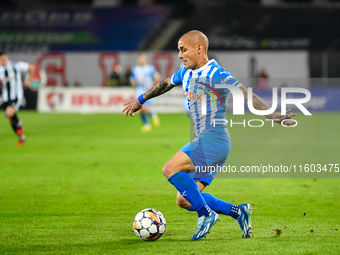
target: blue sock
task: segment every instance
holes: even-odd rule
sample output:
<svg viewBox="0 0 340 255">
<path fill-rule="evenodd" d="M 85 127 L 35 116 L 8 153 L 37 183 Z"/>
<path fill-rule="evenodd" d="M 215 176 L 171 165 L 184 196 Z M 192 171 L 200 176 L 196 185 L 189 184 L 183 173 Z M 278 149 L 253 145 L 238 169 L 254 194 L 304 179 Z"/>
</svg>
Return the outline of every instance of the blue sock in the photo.
<svg viewBox="0 0 340 255">
<path fill-rule="evenodd" d="M 148 121 L 146 115 L 143 113 L 141 113 L 141 118 L 143 122 L 144 125 L 148 124 Z"/>
<path fill-rule="evenodd" d="M 168 180 L 171 184 L 175 186 L 176 188 L 182 195 L 193 207 L 198 214 L 198 217 L 205 216 L 209 216 L 211 210 L 209 208 L 200 192 L 196 183 L 186 172 L 181 171 L 172 175 Z"/>
<path fill-rule="evenodd" d="M 150 112 L 148 113 L 151 118 L 153 118 L 154 113 L 152 111 L 148 111 Z"/>
<path fill-rule="evenodd" d="M 204 199 L 210 208 L 216 212 L 221 214 L 228 215 L 234 218 L 235 219 L 237 219 L 239 215 L 238 213 L 239 207 L 238 205 L 235 205 L 219 199 L 208 193 L 203 193 L 204 192 L 201 193 Z M 193 206 L 191 205 L 188 210 L 189 211 L 193 211 L 195 210 Z"/>
</svg>

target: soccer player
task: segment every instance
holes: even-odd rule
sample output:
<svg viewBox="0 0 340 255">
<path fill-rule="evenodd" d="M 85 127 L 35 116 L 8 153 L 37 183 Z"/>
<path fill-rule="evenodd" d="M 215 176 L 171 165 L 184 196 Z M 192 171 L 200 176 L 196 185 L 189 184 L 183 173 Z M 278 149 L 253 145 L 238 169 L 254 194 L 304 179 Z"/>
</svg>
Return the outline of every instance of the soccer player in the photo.
<svg viewBox="0 0 340 255">
<path fill-rule="evenodd" d="M 179 57 L 185 65 L 174 73 L 172 77 L 167 78 L 137 98 L 125 103 L 124 114 L 134 116 L 134 112 L 138 111 L 144 102 L 168 91 L 177 86 L 182 85 L 184 92 L 188 99 L 189 110 L 194 127 L 195 138 L 174 155 L 163 167 L 163 173 L 170 183 L 178 190 L 177 197 L 177 204 L 181 207 L 198 213 L 197 228 L 191 240 L 198 240 L 205 236 L 219 219 L 218 213 L 230 216 L 235 219 L 241 228 L 244 238 L 251 238 L 251 212 L 252 208 L 250 204 L 232 204 L 217 198 L 210 194 L 202 192 L 206 186 L 210 184 L 216 173 L 212 171 L 205 173 L 192 171 L 198 167 L 217 166 L 222 166 L 227 159 L 231 146 L 231 142 L 225 122 L 220 125 L 214 125 L 216 119 L 220 120 L 226 118 L 227 97 L 230 90 L 220 88 L 221 84 L 236 86 L 243 92 L 245 101 L 247 101 L 247 89 L 241 84 L 214 60 L 208 60 L 207 54 L 208 46 L 208 39 L 201 31 L 193 30 L 183 35 L 178 41 Z M 266 110 L 270 107 L 254 93 L 252 99 L 254 108 L 258 110 Z M 295 116 L 296 114 L 287 114 L 292 110 L 288 110 L 286 115 L 275 113 L 265 116 L 278 122 Z M 295 123 L 287 119 L 284 123 L 288 125 Z M 210 97 L 214 91 L 218 92 L 214 99 Z"/>
<path fill-rule="evenodd" d="M 10 61 L 6 53 L 2 51 L 0 54 L 0 80 L 2 84 L 2 90 L 3 108 L 5 111 L 5 116 L 8 117 L 10 123 L 14 131 L 17 135 L 19 137 L 18 146 L 24 145 L 26 139 L 23 130 L 23 122 L 18 119 L 17 113 L 21 105 L 23 98 L 23 86 L 21 73 L 25 72 L 29 72 L 29 78 L 24 83 L 25 86 L 30 86 L 34 72 L 34 66 L 29 64 L 25 62 L 14 62 Z"/>
<path fill-rule="evenodd" d="M 130 79 L 131 85 L 136 88 L 136 97 L 144 93 L 151 88 L 160 81 L 160 75 L 157 71 L 154 66 L 147 64 L 147 56 L 144 54 L 140 54 L 137 59 L 138 65 L 133 68 Z M 152 129 L 150 124 L 147 118 L 148 114 L 151 117 L 153 124 L 156 127 L 160 125 L 160 121 L 156 113 L 152 112 L 150 109 L 151 103 L 152 105 L 152 100 L 148 100 L 150 101 L 144 103 L 141 109 L 140 115 L 143 123 L 141 130 L 143 132 L 148 132 Z"/>
</svg>

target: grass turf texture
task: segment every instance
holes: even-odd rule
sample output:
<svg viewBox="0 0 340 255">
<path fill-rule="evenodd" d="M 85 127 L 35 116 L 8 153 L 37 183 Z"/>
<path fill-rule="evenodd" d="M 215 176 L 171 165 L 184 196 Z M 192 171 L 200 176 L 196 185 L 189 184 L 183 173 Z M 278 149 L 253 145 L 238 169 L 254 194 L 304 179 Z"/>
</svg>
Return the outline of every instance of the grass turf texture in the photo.
<svg viewBox="0 0 340 255">
<path fill-rule="evenodd" d="M 250 202 L 253 206 L 254 239 L 241 239 L 241 231 L 230 217 L 221 216 L 221 221 L 212 230 L 207 239 L 196 242 L 190 240 L 194 232 L 197 214 L 178 208 L 175 201 L 176 190 L 164 177 L 161 170 L 164 163 L 189 140 L 189 121 L 185 115 L 160 115 L 162 125 L 150 133 L 140 134 L 140 118 L 126 118 L 122 115 L 99 114 L 95 115 L 60 114 L 43 114 L 21 111 L 18 116 L 25 121 L 27 142 L 23 148 L 17 148 L 15 135 L 4 118 L 0 123 L 0 254 L 27 253 L 70 254 L 191 254 L 333 254 L 340 250 L 339 179 L 278 179 L 262 178 L 244 179 L 216 178 L 206 191 L 222 199 L 235 203 Z M 233 144 L 227 164 L 236 165 L 284 164 L 339 163 L 339 129 L 340 121 L 338 113 L 314 114 L 310 117 L 298 115 L 299 125 L 295 128 L 270 127 L 270 122 L 261 128 L 253 128 L 237 125 L 229 129 Z M 132 222 L 138 211 L 150 207 L 160 210 L 168 221 L 165 235 L 155 242 L 145 242 L 137 238 L 132 229 Z M 244 117 L 232 116 L 233 121 L 241 121 Z M 246 119 L 254 118 L 247 114 Z"/>
</svg>

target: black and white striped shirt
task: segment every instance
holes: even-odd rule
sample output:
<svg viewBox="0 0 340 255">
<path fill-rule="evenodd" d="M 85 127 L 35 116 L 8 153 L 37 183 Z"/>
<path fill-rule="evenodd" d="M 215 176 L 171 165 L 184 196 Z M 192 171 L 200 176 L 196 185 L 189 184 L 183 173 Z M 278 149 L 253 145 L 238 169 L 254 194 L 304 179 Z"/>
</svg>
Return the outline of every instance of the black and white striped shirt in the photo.
<svg viewBox="0 0 340 255">
<path fill-rule="evenodd" d="M 0 80 L 2 84 L 2 96 L 3 102 L 11 103 L 15 104 L 16 111 L 18 110 L 22 102 L 23 98 L 23 89 L 22 78 L 21 73 L 29 71 L 29 64 L 25 62 L 14 62 L 8 61 L 7 66 L 0 65 Z"/>
</svg>

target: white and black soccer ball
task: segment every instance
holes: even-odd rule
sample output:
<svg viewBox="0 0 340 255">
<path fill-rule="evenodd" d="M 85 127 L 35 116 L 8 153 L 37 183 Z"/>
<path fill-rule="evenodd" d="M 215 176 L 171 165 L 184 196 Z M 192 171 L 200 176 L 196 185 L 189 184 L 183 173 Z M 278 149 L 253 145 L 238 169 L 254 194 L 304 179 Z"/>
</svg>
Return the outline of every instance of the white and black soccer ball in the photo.
<svg viewBox="0 0 340 255">
<path fill-rule="evenodd" d="M 141 239 L 147 241 L 154 241 L 161 237 L 164 233 L 166 228 L 166 221 L 163 215 L 160 211 L 151 208 L 147 208 L 139 212 L 136 216 L 133 223 L 133 226 L 135 234 Z"/>
</svg>

